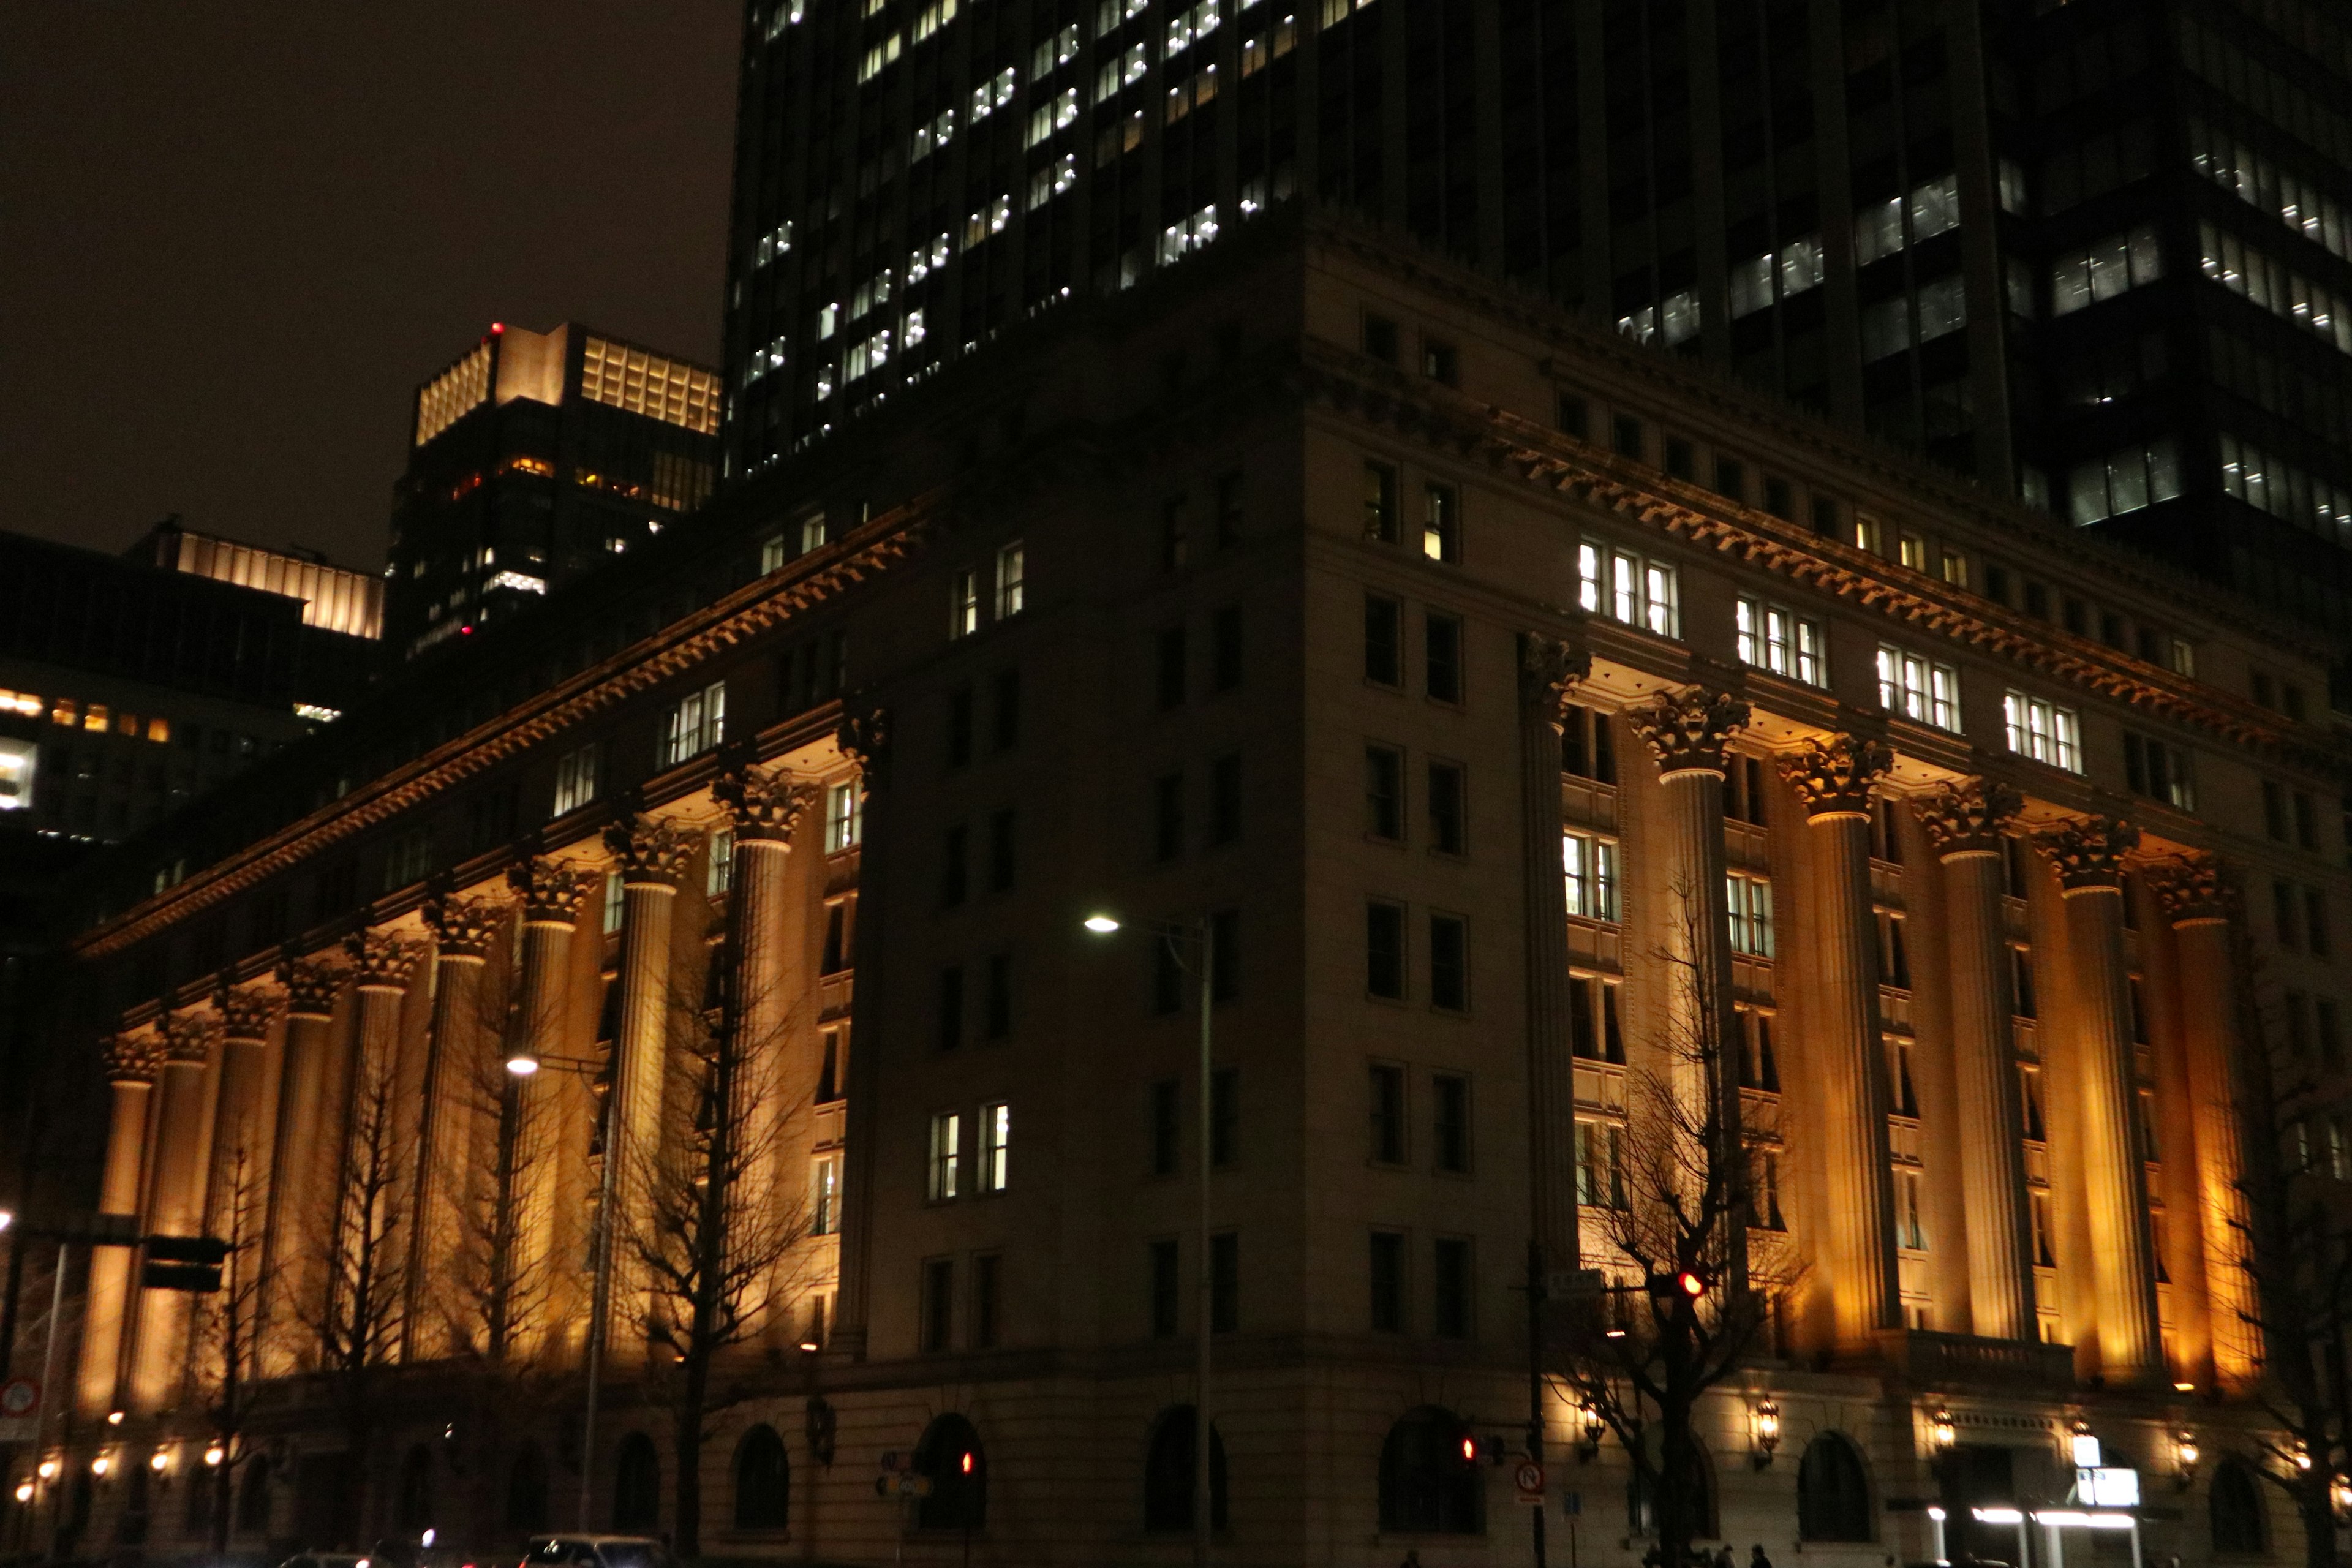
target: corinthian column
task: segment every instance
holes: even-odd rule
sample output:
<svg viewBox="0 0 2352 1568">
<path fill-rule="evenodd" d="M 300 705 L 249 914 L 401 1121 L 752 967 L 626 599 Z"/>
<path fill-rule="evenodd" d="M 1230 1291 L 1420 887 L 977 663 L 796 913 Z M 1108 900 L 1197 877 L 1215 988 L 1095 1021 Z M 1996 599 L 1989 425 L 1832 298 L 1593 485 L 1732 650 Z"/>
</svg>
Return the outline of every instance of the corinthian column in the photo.
<svg viewBox="0 0 2352 1568">
<path fill-rule="evenodd" d="M 111 1100 L 109 1133 L 99 1206 L 103 1214 L 136 1215 L 140 1213 L 142 1177 L 146 1163 L 147 1120 L 152 1083 L 163 1064 L 162 1040 L 156 1034 L 125 1032 L 110 1037 L 102 1049 Z M 92 1418 L 116 1407 L 119 1373 L 131 1294 L 132 1251 L 122 1247 L 92 1248 L 76 1401 L 77 1414 Z"/>
<path fill-rule="evenodd" d="M 634 1325 L 644 1322 L 649 1282 L 625 1244 L 626 1225 L 643 1215 L 650 1165 L 658 1153 L 667 1059 L 668 1016 L 672 1008 L 671 938 L 675 900 L 700 835 L 658 818 L 637 816 L 607 828 L 606 844 L 622 871 L 625 900 L 620 957 L 620 1005 L 604 1159 L 613 1168 L 604 1185 L 614 1205 L 605 1220 L 612 1261 L 614 1319 Z"/>
<path fill-rule="evenodd" d="M 520 1191 L 509 1289 L 518 1347 L 529 1352 L 543 1347 L 553 1326 L 581 1318 L 580 1281 L 589 1249 L 587 1155 L 593 1115 L 590 1088 L 575 1071 L 530 1073 L 515 1081 L 512 1165 Z M 522 904 L 520 1054 L 534 1060 L 563 1055 L 572 937 L 581 910 L 600 879 L 564 862 L 537 858 L 510 868 L 508 879 Z"/>
<path fill-rule="evenodd" d="M 1806 809 L 1812 871 L 1808 929 L 1814 967 L 1814 1005 L 1808 1009 L 1809 1060 L 1819 1068 L 1819 1113 L 1808 1125 L 1820 1136 L 1828 1198 L 1829 1286 L 1838 1344 L 1850 1350 L 1865 1346 L 1876 1331 L 1899 1325 L 1887 1125 L 1890 1100 L 1881 1028 L 1874 918 L 1869 875 L 1868 823 L 1872 784 L 1891 766 L 1891 753 L 1883 742 L 1837 733 L 1781 760 L 1781 770 Z"/>
<path fill-rule="evenodd" d="M 2246 1098 L 2238 1080 L 2244 1047 L 2236 1026 L 2240 984 L 2231 939 L 2231 890 L 2215 857 L 2197 852 L 2167 868 L 2155 888 L 2174 934 L 2195 1147 L 2194 1175 L 2199 1198 L 2197 1217 L 2204 1258 L 2215 1375 L 2226 1385 L 2242 1387 L 2259 1376 L 2263 1354 L 2255 1287 L 2244 1261 L 2250 1225 L 2243 1188 Z"/>
<path fill-rule="evenodd" d="M 793 1172 L 805 1166 L 814 1080 L 787 1071 L 787 1045 L 794 1003 L 793 985 L 809 978 L 794 974 L 786 943 L 787 867 L 794 833 L 814 802 L 814 790 L 782 772 L 745 767 L 719 778 L 713 792 L 727 807 L 733 835 L 730 924 L 736 964 L 732 995 L 736 1104 L 730 1114 L 742 1142 L 739 1155 L 747 1173 L 755 1229 L 787 1222 L 801 1185 Z"/>
<path fill-rule="evenodd" d="M 870 1016 L 882 973 L 875 944 L 860 942 L 852 1035 L 859 1043 L 850 1053 L 838 1279 L 832 1347 L 849 1359 L 864 1358 L 870 1293 L 873 1176 L 879 1036 Z M 887 784 L 892 717 L 887 708 L 864 705 L 847 713 L 835 736 L 840 752 L 861 770 L 858 784 L 866 795 L 866 833 L 870 841 L 877 831 L 877 807 Z M 861 850 L 858 874 L 860 928 L 865 929 L 888 907 L 887 877 L 876 874 L 882 858 L 866 858 Z"/>
<path fill-rule="evenodd" d="M 2110 1387 L 2153 1381 L 2165 1370 L 2154 1285 L 2144 1163 L 2136 1134 L 2137 1080 L 2124 935 L 2121 860 L 2139 841 L 2137 828 L 2099 816 L 2064 825 L 2036 838 L 2055 865 L 2063 893 L 2070 960 L 2079 1003 L 2075 1037 L 2082 1115 L 2082 1173 L 2089 1224 L 2102 1373 Z"/>
<path fill-rule="evenodd" d="M 504 910 L 483 900 L 436 899 L 425 906 L 425 919 L 435 938 L 435 991 L 422 1087 L 414 1208 L 409 1241 L 408 1304 L 404 1315 L 404 1360 L 447 1354 L 472 1326 L 474 1305 L 464 1299 L 488 1283 L 485 1273 L 466 1274 L 489 1259 L 464 1257 L 468 1199 L 481 1195 L 474 1166 L 480 1151 L 478 1128 L 502 1086 L 484 1075 L 498 1070 L 485 1052 L 484 980 L 488 951 L 504 920 Z"/>
<path fill-rule="evenodd" d="M 353 932 L 345 942 L 357 994 L 357 1039 L 344 1131 L 331 1175 L 334 1224 L 329 1289 L 343 1289 L 346 1280 L 336 1278 L 364 1270 L 379 1295 L 363 1309 L 389 1334 L 396 1313 L 404 1337 L 406 1292 L 403 1279 L 410 1256 L 409 1226 L 417 1167 L 410 1095 L 415 1091 L 402 1058 L 401 1021 L 405 991 L 421 952 L 418 944 L 385 931 Z"/>
<path fill-rule="evenodd" d="M 2032 1340 L 2036 1335 L 2019 1089 L 2012 1035 L 2014 1006 L 2003 912 L 2003 831 L 2021 804 L 2016 790 L 1972 779 L 1921 804 L 1918 814 L 1944 869 L 1951 995 L 1950 1024 L 1954 1048 L 1972 1332 L 1990 1339 Z"/>
<path fill-rule="evenodd" d="M 150 1234 L 188 1237 L 203 1234 L 205 1141 L 204 1073 L 218 1038 L 218 1020 L 207 1016 L 166 1016 L 163 1021 L 164 1059 L 155 1158 L 150 1184 L 144 1229 Z M 189 1299 L 184 1292 L 142 1291 L 132 1352 L 131 1406 L 142 1414 L 164 1407 L 176 1389 L 188 1363 Z"/>
<path fill-rule="evenodd" d="M 268 1369 L 275 1374 L 309 1363 L 321 1318 L 326 1247 L 332 1230 L 337 1188 L 333 1166 L 340 1156 L 344 1115 L 330 1037 L 335 1001 L 345 977 L 341 968 L 320 959 L 300 959 L 282 965 L 279 974 L 288 996 L 284 1057 L 274 1145 L 262 1283 L 262 1305 Z"/>
<path fill-rule="evenodd" d="M 245 1245 L 258 1243 L 263 1227 L 270 1152 L 260 1126 L 267 1035 L 283 996 L 267 987 L 225 987 L 215 999 L 222 1023 L 222 1052 L 215 1127 L 211 1147 L 207 1233 Z"/>
<path fill-rule="evenodd" d="M 1574 1168 L 1574 1075 L 1568 1020 L 1567 927 L 1563 870 L 1559 737 L 1569 692 L 1590 673 L 1590 653 L 1531 632 L 1521 636 L 1519 734 L 1529 1141 L 1532 1241 L 1538 1275 L 1580 1267 Z"/>
</svg>

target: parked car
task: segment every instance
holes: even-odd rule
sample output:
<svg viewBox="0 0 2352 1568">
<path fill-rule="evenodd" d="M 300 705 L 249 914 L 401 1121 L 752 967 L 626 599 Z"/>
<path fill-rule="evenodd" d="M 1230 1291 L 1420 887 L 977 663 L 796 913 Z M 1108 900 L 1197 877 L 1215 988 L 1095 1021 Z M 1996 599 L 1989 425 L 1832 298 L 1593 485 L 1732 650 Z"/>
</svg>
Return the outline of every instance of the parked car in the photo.
<svg viewBox="0 0 2352 1568">
<path fill-rule="evenodd" d="M 373 1568 L 369 1556 L 348 1552 L 304 1552 L 285 1559 L 279 1568 Z"/>
<path fill-rule="evenodd" d="M 532 1537 L 520 1568 L 680 1568 L 676 1559 L 663 1542 L 647 1537 L 609 1533 Z"/>
</svg>

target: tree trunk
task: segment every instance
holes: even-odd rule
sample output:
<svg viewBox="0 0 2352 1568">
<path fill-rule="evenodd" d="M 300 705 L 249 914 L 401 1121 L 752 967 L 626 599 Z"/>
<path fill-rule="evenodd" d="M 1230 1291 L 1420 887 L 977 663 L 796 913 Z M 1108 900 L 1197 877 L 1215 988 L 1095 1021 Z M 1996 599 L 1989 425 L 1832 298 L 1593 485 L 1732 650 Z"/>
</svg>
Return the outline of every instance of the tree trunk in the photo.
<svg viewBox="0 0 2352 1568">
<path fill-rule="evenodd" d="M 709 1377 L 709 1353 L 698 1350 L 688 1357 L 676 1413 L 675 1438 L 677 1481 L 673 1552 L 683 1560 L 699 1556 L 702 1490 L 700 1470 L 703 1423 Z"/>
</svg>

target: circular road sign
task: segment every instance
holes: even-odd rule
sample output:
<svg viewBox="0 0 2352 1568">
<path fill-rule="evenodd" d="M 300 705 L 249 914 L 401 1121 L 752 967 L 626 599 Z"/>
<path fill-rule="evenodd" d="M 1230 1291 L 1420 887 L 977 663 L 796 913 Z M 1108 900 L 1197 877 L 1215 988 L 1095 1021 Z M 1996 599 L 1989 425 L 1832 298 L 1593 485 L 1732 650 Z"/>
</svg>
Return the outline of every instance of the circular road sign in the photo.
<svg viewBox="0 0 2352 1568">
<path fill-rule="evenodd" d="M 40 1385 L 31 1378 L 17 1377 L 0 1385 L 0 1415 L 18 1417 L 31 1414 L 38 1407 L 40 1401 Z"/>
</svg>

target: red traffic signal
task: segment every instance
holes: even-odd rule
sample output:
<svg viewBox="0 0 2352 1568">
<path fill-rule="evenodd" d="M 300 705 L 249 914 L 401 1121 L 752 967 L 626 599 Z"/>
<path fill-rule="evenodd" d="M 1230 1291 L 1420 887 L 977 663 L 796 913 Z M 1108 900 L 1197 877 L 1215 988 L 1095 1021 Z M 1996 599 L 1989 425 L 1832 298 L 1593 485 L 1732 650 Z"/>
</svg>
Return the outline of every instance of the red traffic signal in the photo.
<svg viewBox="0 0 2352 1568">
<path fill-rule="evenodd" d="M 1685 1269 L 1675 1275 L 1675 1283 L 1676 1290 L 1685 1298 L 1695 1301 L 1704 1297 L 1709 1289 L 1709 1283 L 1705 1275 L 1696 1269 Z"/>
</svg>

